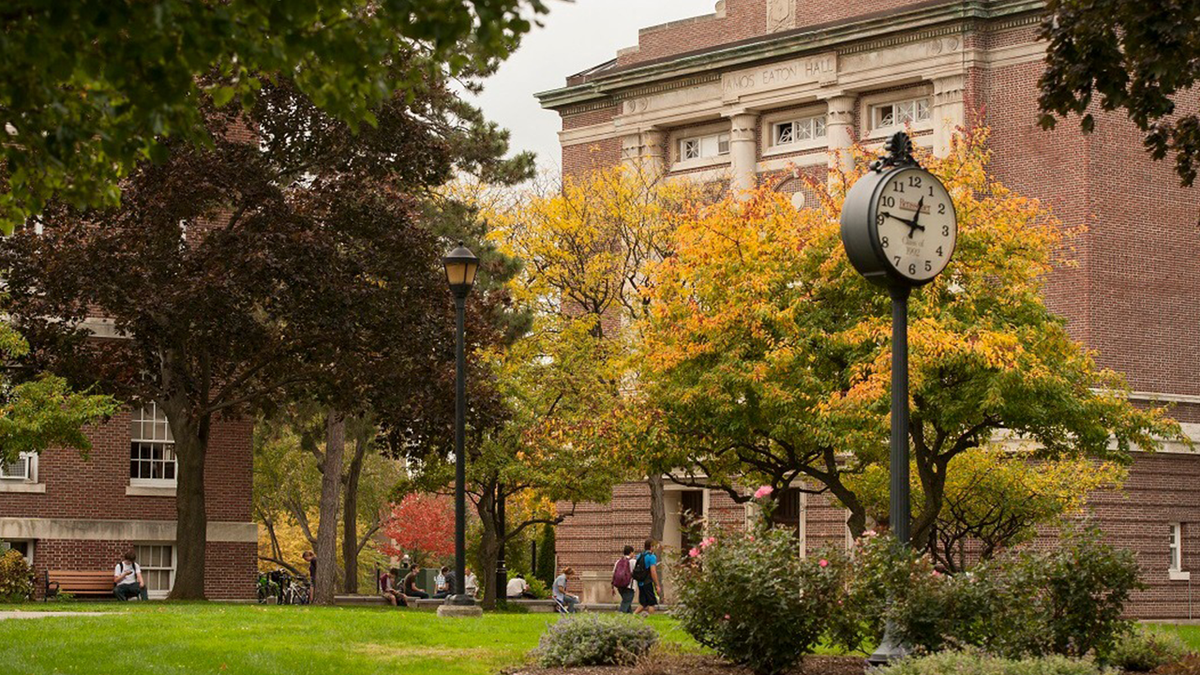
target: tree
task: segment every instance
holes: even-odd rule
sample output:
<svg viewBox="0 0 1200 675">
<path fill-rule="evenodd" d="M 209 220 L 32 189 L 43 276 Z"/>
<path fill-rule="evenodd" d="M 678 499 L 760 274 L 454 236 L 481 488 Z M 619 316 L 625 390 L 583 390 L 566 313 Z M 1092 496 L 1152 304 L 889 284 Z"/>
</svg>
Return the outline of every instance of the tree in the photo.
<svg viewBox="0 0 1200 675">
<path fill-rule="evenodd" d="M 1174 154 L 1177 172 L 1184 187 L 1194 184 L 1200 159 L 1200 117 L 1195 111 L 1193 88 L 1200 73 L 1200 6 L 1193 2 L 1147 3 L 1130 0 L 1049 0 L 1040 38 L 1047 41 L 1047 67 L 1039 82 L 1040 124 L 1052 129 L 1059 119 L 1078 114 L 1083 131 L 1094 130 L 1096 107 L 1105 112 L 1123 110 L 1145 136 L 1145 146 L 1155 160 Z"/>
<path fill-rule="evenodd" d="M 1078 516 L 1085 507 L 1087 498 L 1097 490 L 1118 488 L 1128 472 L 1116 463 L 1075 459 L 1030 461 L 1024 452 L 1012 452 L 998 446 L 986 446 L 966 451 L 954 459 L 947 474 L 943 507 L 934 525 L 927 548 L 933 559 L 952 572 L 962 571 L 976 560 L 989 560 L 1002 551 L 1034 539 L 1040 527 L 1061 525 L 1066 518 Z M 886 521 L 889 506 L 888 473 L 882 465 L 872 465 L 863 475 L 852 480 L 851 485 L 863 502 L 869 516 L 879 521 Z M 912 491 L 917 501 L 923 500 L 922 487 L 913 470 Z"/>
<path fill-rule="evenodd" d="M 524 263 L 523 272 L 512 281 L 514 299 L 532 306 L 537 314 L 548 317 L 564 314 L 589 323 L 592 337 L 601 342 L 594 355 L 606 360 L 601 384 L 617 394 L 621 384 L 636 379 L 623 358 L 632 339 L 630 331 L 645 315 L 648 265 L 669 255 L 673 225 L 670 214 L 689 200 L 701 199 L 704 189 L 687 181 L 669 182 L 626 167 L 618 166 L 593 172 L 581 178 L 567 177 L 561 186 L 554 186 L 491 216 L 496 229 L 493 238 L 501 243 L 501 250 Z M 652 537 L 661 540 L 665 523 L 662 467 L 642 463 L 652 495 Z M 621 404 L 619 398 L 610 398 L 608 409 Z"/>
<path fill-rule="evenodd" d="M 389 541 L 379 547 L 384 554 L 394 557 L 409 555 L 414 562 L 420 564 L 434 564 L 439 559 L 455 555 L 455 517 L 453 504 L 447 496 L 427 494 L 409 494 L 398 503 L 391 504 L 380 533 Z"/>
<path fill-rule="evenodd" d="M 299 0 L 234 0 L 221 3 L 117 0 L 85 0 L 67 3 L 11 0 L 0 13 L 0 55 L 7 67 L 0 79 L 0 108 L 5 111 L 6 142 L 0 146 L 6 188 L 0 192 L 0 230 L 7 233 L 56 197 L 77 206 L 116 206 L 120 179 L 147 157 L 164 162 L 172 140 L 209 147 L 212 143 L 202 101 L 210 96 L 219 107 L 236 98 L 246 110 L 252 109 L 265 78 L 294 75 L 297 86 L 315 105 L 350 125 L 376 124 L 375 109 L 399 90 L 411 91 L 435 68 L 461 74 L 509 53 L 531 25 L 530 17 L 548 11 L 542 0 L 417 0 L 306 2 Z"/>
<path fill-rule="evenodd" d="M 710 483 L 744 502 L 744 486 L 766 483 L 778 489 L 799 481 L 812 492 L 829 492 L 851 511 L 849 526 L 856 536 L 865 529 L 866 508 L 850 479 L 873 466 L 886 466 L 890 377 L 890 304 L 887 294 L 868 284 L 849 266 L 840 242 L 838 216 L 850 177 L 830 190 L 814 183 L 821 205 L 797 212 L 784 197 L 764 187 L 744 202 L 732 198 L 682 214 L 674 253 L 651 273 L 651 310 L 640 355 L 644 391 L 677 449 L 683 472 L 703 472 Z M 1141 410 L 1128 403 L 1124 379 L 1096 367 L 1092 353 L 1069 337 L 1063 320 L 1047 310 L 1040 291 L 1068 232 L 1037 202 L 1014 194 L 987 175 L 986 131 L 968 133 L 945 159 L 921 158 L 951 191 L 961 222 L 957 253 L 946 272 L 910 300 L 911 448 L 921 493 L 914 505 L 913 543 L 925 548 L 944 509 L 949 470 L 955 458 L 989 443 L 1002 429 L 1031 444 L 1033 459 L 1089 458 L 1126 464 L 1133 447 L 1156 449 L 1163 437 L 1182 438 L 1178 424 L 1166 418 L 1162 409 Z M 866 170 L 861 152 L 856 172 Z"/>
<path fill-rule="evenodd" d="M 441 244 L 416 221 L 422 192 L 445 181 L 459 159 L 453 152 L 462 140 L 482 133 L 497 137 L 495 129 L 460 120 L 462 105 L 443 80 L 432 79 L 374 110 L 377 126 L 360 134 L 324 113 L 287 81 L 264 85 L 248 118 L 210 105 L 204 110 L 215 147 L 201 151 L 177 142 L 166 164 L 143 164 L 129 180 L 121 209 L 81 212 L 64 205 L 45 212 L 43 236 L 29 229 L 3 243 L 0 256 L 11 271 L 5 308 L 36 345 L 36 355 L 48 365 L 128 399 L 156 400 L 171 421 L 178 461 L 178 567 L 172 597 L 194 598 L 203 596 L 205 517 L 203 468 L 213 416 L 271 407 L 290 398 L 316 399 L 339 413 L 353 412 L 347 402 L 360 400 L 366 381 L 433 383 L 428 373 L 452 364 L 452 334 L 442 311 L 449 299 L 440 266 Z M 89 341 L 82 320 L 98 310 L 129 340 Z M 470 156 L 463 163 L 476 170 L 504 167 L 506 161 Z"/>
<path fill-rule="evenodd" d="M 91 449 L 91 444 L 83 429 L 86 425 L 101 421 L 116 411 L 117 403 L 110 396 L 73 392 L 64 378 L 45 373 L 24 381 L 14 381 L 8 373 L 0 382 L 0 465 L 15 462 L 21 453 L 40 453 L 50 447 L 65 447 L 76 448 L 85 453 Z M 29 354 L 29 345 L 21 335 L 6 323 L 0 321 L 0 357 L 11 362 Z"/>
</svg>

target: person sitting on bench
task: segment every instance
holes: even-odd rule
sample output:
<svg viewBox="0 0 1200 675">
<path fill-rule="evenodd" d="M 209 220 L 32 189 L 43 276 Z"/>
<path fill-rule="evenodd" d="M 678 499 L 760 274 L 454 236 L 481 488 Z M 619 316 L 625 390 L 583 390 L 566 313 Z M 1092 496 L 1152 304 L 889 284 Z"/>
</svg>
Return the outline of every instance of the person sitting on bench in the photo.
<svg viewBox="0 0 1200 675">
<path fill-rule="evenodd" d="M 126 601 L 134 597 L 138 597 L 144 601 L 148 601 L 148 592 L 143 577 L 141 568 L 136 562 L 136 553 L 131 549 L 124 554 L 123 559 L 115 566 L 113 579 L 114 585 L 114 594 L 119 601 Z"/>
<path fill-rule="evenodd" d="M 522 573 L 518 573 L 514 578 L 508 581 L 506 592 L 507 599 L 536 599 L 537 597 L 529 588 L 529 586 Z"/>
<path fill-rule="evenodd" d="M 405 577 L 402 584 L 403 594 L 409 597 L 421 599 L 428 599 L 429 595 L 425 591 L 421 590 L 416 586 L 420 566 L 413 563 L 409 569 L 409 573 Z"/>
<path fill-rule="evenodd" d="M 405 596 L 396 585 L 399 574 L 399 568 L 391 568 L 390 573 L 384 573 L 380 578 L 380 593 L 391 605 L 396 606 L 403 607 L 407 606 L 407 600 Z"/>
</svg>

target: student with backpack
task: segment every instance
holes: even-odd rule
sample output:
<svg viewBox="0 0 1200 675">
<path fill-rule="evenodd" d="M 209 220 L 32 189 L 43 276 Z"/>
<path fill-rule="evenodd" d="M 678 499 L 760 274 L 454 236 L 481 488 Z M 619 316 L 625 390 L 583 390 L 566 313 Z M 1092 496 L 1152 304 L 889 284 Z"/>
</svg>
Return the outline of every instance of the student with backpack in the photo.
<svg viewBox="0 0 1200 675">
<path fill-rule="evenodd" d="M 658 571 L 658 559 L 654 552 L 655 540 L 647 539 L 644 545 L 644 549 L 637 558 L 632 571 L 632 579 L 637 582 L 639 593 L 639 608 L 633 613 L 650 615 L 654 613 L 658 604 L 662 592 Z"/>
<path fill-rule="evenodd" d="M 622 556 L 618 558 L 614 565 L 612 580 L 613 591 L 620 594 L 621 601 L 618 611 L 627 614 L 632 613 L 632 604 L 634 597 L 634 582 L 632 574 L 634 562 L 633 560 L 634 548 L 628 545 L 624 547 Z"/>
<path fill-rule="evenodd" d="M 116 566 L 114 570 L 114 595 L 121 601 L 126 601 L 132 598 L 137 597 L 144 601 L 148 600 L 148 592 L 143 577 L 142 570 L 136 562 L 136 553 L 131 549 L 125 553 L 122 559 Z"/>
</svg>

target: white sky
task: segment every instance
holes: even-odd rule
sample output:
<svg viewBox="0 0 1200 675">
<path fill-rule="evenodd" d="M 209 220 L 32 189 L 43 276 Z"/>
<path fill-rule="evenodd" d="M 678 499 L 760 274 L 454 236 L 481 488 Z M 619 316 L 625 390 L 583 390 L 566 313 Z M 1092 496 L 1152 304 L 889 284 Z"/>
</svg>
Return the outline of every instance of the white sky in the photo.
<svg viewBox="0 0 1200 675">
<path fill-rule="evenodd" d="M 485 84 L 485 90 L 477 101 L 488 118 L 511 131 L 513 151 L 531 150 L 537 153 L 539 165 L 557 168 L 562 158 L 556 136 L 561 127 L 557 114 L 540 108 L 534 93 L 565 86 L 566 77 L 615 57 L 617 50 L 636 45 L 639 28 L 712 12 L 717 0 L 575 0 L 569 3 L 563 0 L 549 0 L 550 13 L 542 17 L 543 28 L 535 27 L 523 40 L 520 47 Z"/>
</svg>

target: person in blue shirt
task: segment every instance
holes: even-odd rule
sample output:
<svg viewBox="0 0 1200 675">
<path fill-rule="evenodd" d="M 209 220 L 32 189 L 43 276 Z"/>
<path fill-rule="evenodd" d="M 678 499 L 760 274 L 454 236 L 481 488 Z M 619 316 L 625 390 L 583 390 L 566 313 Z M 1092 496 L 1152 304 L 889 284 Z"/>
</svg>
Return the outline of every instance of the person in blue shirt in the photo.
<svg viewBox="0 0 1200 675">
<path fill-rule="evenodd" d="M 656 541 L 652 539 L 647 539 L 644 544 L 644 549 L 638 558 L 648 573 L 646 577 L 638 582 L 639 598 L 639 608 L 633 613 L 650 615 L 655 612 L 662 593 L 658 570 L 658 559 L 654 551 Z"/>
</svg>

